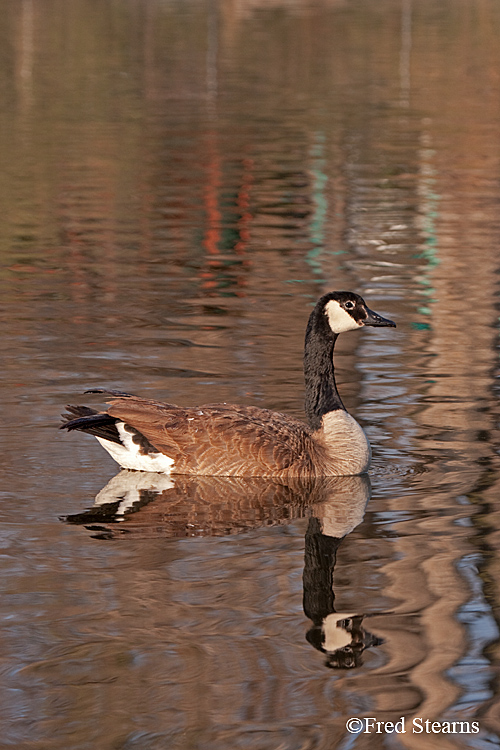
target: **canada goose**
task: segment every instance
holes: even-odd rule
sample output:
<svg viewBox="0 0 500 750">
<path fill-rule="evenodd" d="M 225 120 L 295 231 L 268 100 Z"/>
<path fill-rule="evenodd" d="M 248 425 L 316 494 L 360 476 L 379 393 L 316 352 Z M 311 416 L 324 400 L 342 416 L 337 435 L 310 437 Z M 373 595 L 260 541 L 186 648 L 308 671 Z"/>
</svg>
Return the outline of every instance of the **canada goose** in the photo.
<svg viewBox="0 0 500 750">
<path fill-rule="evenodd" d="M 396 326 L 393 322 L 370 310 L 360 296 L 351 292 L 335 291 L 321 297 L 310 315 L 306 331 L 304 352 L 305 406 L 308 425 L 280 413 L 252 406 L 240 406 L 223 403 L 191 407 L 182 407 L 105 389 L 92 389 L 86 393 L 104 393 L 113 396 L 107 412 L 100 412 L 85 406 L 69 406 L 62 429 L 83 431 L 94 435 L 120 466 L 126 469 L 175 474 L 225 476 L 254 476 L 286 478 L 320 476 L 346 476 L 362 474 L 368 470 L 371 456 L 370 446 L 362 428 L 345 410 L 335 385 L 333 351 L 338 334 L 366 326 Z"/>
</svg>

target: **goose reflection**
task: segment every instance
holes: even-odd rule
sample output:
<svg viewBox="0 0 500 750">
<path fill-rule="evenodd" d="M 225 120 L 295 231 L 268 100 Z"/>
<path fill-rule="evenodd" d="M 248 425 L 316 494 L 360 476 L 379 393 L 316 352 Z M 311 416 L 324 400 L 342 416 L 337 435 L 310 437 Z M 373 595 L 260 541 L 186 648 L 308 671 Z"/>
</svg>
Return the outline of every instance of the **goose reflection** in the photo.
<svg viewBox="0 0 500 750">
<path fill-rule="evenodd" d="M 107 538 L 130 537 L 158 537 L 175 538 L 201 536 L 220 536 L 240 533 L 261 527 L 285 524 L 294 519 L 312 516 L 319 518 L 327 534 L 345 535 L 361 521 L 370 494 L 368 477 L 327 477 L 287 480 L 258 478 L 167 475 L 121 470 L 98 494 L 91 509 L 63 518 L 69 523 L 85 525 L 89 529 Z"/>
<path fill-rule="evenodd" d="M 283 481 L 266 478 L 258 478 L 167 475 L 121 470 L 96 496 L 93 508 L 64 518 L 69 523 L 83 525 L 99 539 L 136 538 L 178 538 L 237 534 L 261 527 L 285 524 L 294 519 L 309 518 L 305 539 L 305 561 L 303 577 L 303 612 L 313 623 L 305 636 L 310 644 L 327 655 L 325 666 L 344 669 L 359 666 L 362 652 L 368 647 L 381 642 L 362 628 L 363 615 L 335 611 L 334 603 L 333 576 L 337 551 L 342 541 L 363 519 L 371 488 L 368 476 L 342 477 L 324 477 Z"/>
</svg>

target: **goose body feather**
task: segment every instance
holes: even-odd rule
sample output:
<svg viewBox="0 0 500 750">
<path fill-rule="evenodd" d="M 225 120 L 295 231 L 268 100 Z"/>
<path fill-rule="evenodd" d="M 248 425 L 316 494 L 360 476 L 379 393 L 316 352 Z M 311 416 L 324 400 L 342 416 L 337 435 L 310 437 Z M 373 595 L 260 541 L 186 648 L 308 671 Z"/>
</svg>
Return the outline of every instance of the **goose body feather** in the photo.
<svg viewBox="0 0 500 750">
<path fill-rule="evenodd" d="M 225 404 L 209 404 L 194 408 L 186 408 L 131 396 L 112 400 L 107 414 L 117 419 L 116 426 L 121 439 L 120 443 L 97 437 L 101 444 L 123 468 L 181 474 L 221 476 L 276 476 L 284 479 L 294 477 L 355 475 L 367 471 L 370 459 L 370 448 L 363 430 L 347 412 L 339 410 L 325 418 L 325 429 L 314 433 L 303 423 L 280 413 L 254 407 Z M 137 439 L 138 432 L 146 441 Z"/>
</svg>

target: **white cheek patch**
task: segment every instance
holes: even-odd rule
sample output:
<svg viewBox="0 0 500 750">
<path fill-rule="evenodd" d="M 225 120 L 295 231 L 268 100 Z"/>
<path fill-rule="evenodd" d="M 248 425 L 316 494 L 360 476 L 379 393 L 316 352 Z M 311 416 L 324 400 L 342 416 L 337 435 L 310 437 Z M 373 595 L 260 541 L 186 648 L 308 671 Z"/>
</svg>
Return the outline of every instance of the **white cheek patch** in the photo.
<svg viewBox="0 0 500 750">
<path fill-rule="evenodd" d="M 334 613 L 327 616 L 323 622 L 322 628 L 324 633 L 324 649 L 329 652 L 334 652 L 349 645 L 353 639 L 351 634 L 340 625 L 343 620 L 352 618 L 354 615 L 341 613 Z"/>
<path fill-rule="evenodd" d="M 330 300 L 325 307 L 331 329 L 334 333 L 339 334 L 351 330 L 357 329 L 363 325 L 359 323 L 345 310 L 341 306 L 336 300 Z"/>
</svg>

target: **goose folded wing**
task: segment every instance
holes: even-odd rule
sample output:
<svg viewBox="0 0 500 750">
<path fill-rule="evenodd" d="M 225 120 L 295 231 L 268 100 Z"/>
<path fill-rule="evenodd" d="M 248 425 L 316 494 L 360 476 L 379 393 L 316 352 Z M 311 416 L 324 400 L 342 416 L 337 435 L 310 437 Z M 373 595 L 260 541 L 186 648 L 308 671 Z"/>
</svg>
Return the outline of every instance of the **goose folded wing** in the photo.
<svg viewBox="0 0 500 750">
<path fill-rule="evenodd" d="M 311 437 L 308 428 L 301 422 L 265 409 L 224 404 L 210 404 L 197 407 L 186 408 L 149 400 L 130 398 L 112 400 L 108 413 L 139 431 L 157 450 L 174 459 L 176 473 L 221 475 L 240 473 L 249 476 L 264 476 L 282 473 L 302 474 L 304 462 L 308 463 Z"/>
</svg>

